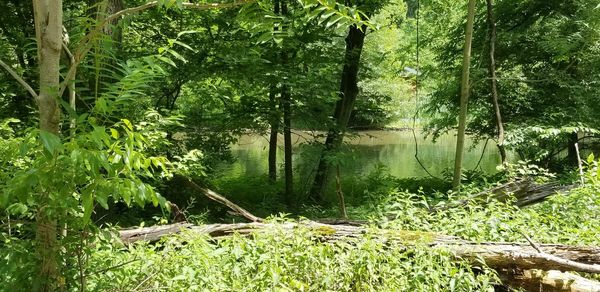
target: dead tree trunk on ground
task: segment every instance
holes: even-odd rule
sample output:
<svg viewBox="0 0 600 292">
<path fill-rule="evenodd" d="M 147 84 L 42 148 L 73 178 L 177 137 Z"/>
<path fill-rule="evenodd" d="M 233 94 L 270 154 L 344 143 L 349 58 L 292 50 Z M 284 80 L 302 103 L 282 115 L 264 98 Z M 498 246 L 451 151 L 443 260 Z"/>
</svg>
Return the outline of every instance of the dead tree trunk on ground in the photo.
<svg viewBox="0 0 600 292">
<path fill-rule="evenodd" d="M 551 182 L 543 184 L 538 184 L 529 179 L 523 179 L 525 180 L 512 181 L 490 189 L 480 192 L 465 199 L 448 203 L 431 209 L 432 212 L 438 212 L 467 205 L 471 202 L 485 202 L 492 198 L 501 202 L 505 202 L 512 198 L 516 199 L 515 205 L 519 207 L 524 207 L 541 202 L 548 197 L 561 192 L 566 192 L 574 188 L 574 185 L 561 185 L 557 182 Z"/>
<path fill-rule="evenodd" d="M 512 269 L 529 270 L 533 269 L 544 270 L 573 271 L 591 273 L 600 273 L 600 248 L 596 247 L 574 246 L 554 244 L 545 244 L 534 247 L 529 244 L 521 243 L 488 242 L 480 243 L 462 240 L 458 238 L 435 233 L 394 230 L 369 230 L 363 226 L 340 225 L 325 224 L 312 221 L 303 221 L 299 222 L 275 223 L 260 223 L 216 224 L 197 226 L 189 224 L 179 224 L 122 230 L 119 235 L 124 242 L 131 243 L 142 240 L 156 241 L 165 236 L 178 233 L 185 230 L 200 234 L 205 234 L 215 237 L 229 236 L 234 234 L 249 235 L 282 230 L 287 232 L 302 228 L 312 231 L 316 238 L 324 242 L 358 238 L 368 233 L 371 237 L 388 245 L 400 246 L 408 248 L 415 247 L 423 247 L 444 249 L 454 254 L 457 259 L 466 260 L 477 266 L 482 258 L 488 266 L 497 269 Z M 538 248 L 544 251 L 539 253 Z"/>
<path fill-rule="evenodd" d="M 500 271 L 499 274 L 503 284 L 515 289 L 522 289 L 526 291 L 568 292 L 600 292 L 600 282 L 590 280 L 574 274 L 566 272 L 555 271 L 527 270 L 511 270 L 509 271 Z"/>
</svg>

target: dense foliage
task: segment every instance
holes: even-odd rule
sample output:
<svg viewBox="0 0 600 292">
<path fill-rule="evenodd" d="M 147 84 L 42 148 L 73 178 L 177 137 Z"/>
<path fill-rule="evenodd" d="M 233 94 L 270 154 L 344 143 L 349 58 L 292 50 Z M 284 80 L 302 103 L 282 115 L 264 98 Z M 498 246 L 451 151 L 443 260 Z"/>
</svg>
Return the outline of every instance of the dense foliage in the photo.
<svg viewBox="0 0 600 292">
<path fill-rule="evenodd" d="M 158 0 L 114 0 L 40 1 L 2 0 L 0 8 L 0 291 L 157 291 L 161 290 L 276 291 L 490 291 L 502 285 L 497 269 L 460 259 L 442 248 L 432 248 L 426 243 L 437 233 L 472 241 L 526 242 L 527 234 L 536 242 L 600 246 L 600 172 L 597 162 L 600 102 L 600 4 L 595 1 L 489 0 L 476 3 L 472 55 L 464 58 L 467 1 L 439 0 L 374 0 L 364 1 L 284 0 L 206 1 Z M 186 232 L 156 241 L 125 244 L 119 239 L 119 229 L 185 221 L 195 224 L 240 222 L 243 218 L 215 200 L 212 189 L 274 225 L 333 217 L 367 224 L 369 231 L 357 237 L 329 240 L 322 235 L 328 230 L 274 228 L 246 236 L 236 234 L 217 238 Z M 474 168 L 457 173 L 452 191 L 450 171 L 443 169 L 440 143 L 420 153 L 421 133 L 436 141 L 452 140 L 458 122 L 461 69 L 472 81 L 461 89 L 470 97 L 466 119 L 473 150 L 480 141 L 496 140 L 503 161 L 486 141 Z M 515 205 L 517 198 L 472 200 L 472 195 L 521 179 L 544 186 L 567 185 L 571 188 L 523 209 Z M 374 130 L 410 131 L 410 141 L 377 141 Z M 260 159 L 240 164 L 249 154 L 240 150 L 244 141 L 266 140 L 268 144 L 254 147 Z M 390 172 L 390 163 L 419 168 L 409 176 L 396 177 Z M 402 146 L 403 153 L 411 152 L 407 161 L 393 161 L 394 152 L 376 143 Z M 377 237 L 382 232 L 408 238 L 405 245 L 393 245 Z M 371 151 L 376 158 L 356 157 Z M 437 164 L 433 173 L 425 161 Z"/>
</svg>

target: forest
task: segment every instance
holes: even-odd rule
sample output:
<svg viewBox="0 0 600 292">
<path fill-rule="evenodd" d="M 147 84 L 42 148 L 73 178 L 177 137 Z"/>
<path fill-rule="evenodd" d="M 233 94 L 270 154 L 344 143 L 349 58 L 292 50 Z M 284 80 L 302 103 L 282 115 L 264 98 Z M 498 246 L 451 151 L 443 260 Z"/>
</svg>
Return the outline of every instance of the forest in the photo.
<svg viewBox="0 0 600 292">
<path fill-rule="evenodd" d="M 600 0 L 167 0 L 0 0 L 0 291 L 600 291 L 600 140 Z"/>
</svg>

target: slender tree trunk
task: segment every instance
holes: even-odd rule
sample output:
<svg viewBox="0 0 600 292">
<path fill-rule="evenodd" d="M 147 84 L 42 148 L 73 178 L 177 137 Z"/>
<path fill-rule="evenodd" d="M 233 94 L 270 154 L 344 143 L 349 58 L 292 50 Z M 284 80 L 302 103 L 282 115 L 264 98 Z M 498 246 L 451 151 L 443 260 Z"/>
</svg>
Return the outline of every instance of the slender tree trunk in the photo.
<svg viewBox="0 0 600 292">
<path fill-rule="evenodd" d="M 283 114 L 284 128 L 283 132 L 284 136 L 284 163 L 285 185 L 285 189 L 286 201 L 288 206 L 292 206 L 293 196 L 293 178 L 292 149 L 291 126 L 291 96 L 288 85 L 282 84 L 281 95 L 283 107 Z"/>
<path fill-rule="evenodd" d="M 283 78 L 281 88 L 281 102 L 283 110 L 283 117 L 284 127 L 283 131 L 284 139 L 284 165 L 285 187 L 285 195 L 287 206 L 293 206 L 293 197 L 294 193 L 293 188 L 293 172 L 292 149 L 291 126 L 291 119 L 292 111 L 291 106 L 292 100 L 289 85 L 286 84 L 288 78 Z M 286 67 L 288 62 L 288 51 L 285 47 L 281 53 L 281 62 L 283 67 Z M 288 9 L 286 0 L 280 0 L 281 15 L 285 17 L 288 13 Z M 287 28 L 282 27 L 282 31 Z"/>
<path fill-rule="evenodd" d="M 487 20 L 489 28 L 489 52 L 490 56 L 489 63 L 489 72 L 491 96 L 495 114 L 497 129 L 497 144 L 501 157 L 501 161 L 503 165 L 506 163 L 506 151 L 504 147 L 504 128 L 499 104 L 499 100 L 497 88 L 496 63 L 495 62 L 495 49 L 497 32 L 494 14 L 493 12 L 494 0 L 487 0 Z"/>
<path fill-rule="evenodd" d="M 310 194 L 311 198 L 318 202 L 323 200 L 323 192 L 327 183 L 327 177 L 329 172 L 330 164 L 327 160 L 327 156 L 334 154 L 343 141 L 343 137 L 353 109 L 354 103 L 358 94 L 358 75 L 360 60 L 366 32 L 366 26 L 359 28 L 355 25 L 350 27 L 346 40 L 346 45 L 345 56 L 338 101 L 337 101 L 333 117 L 335 124 L 328 132 L 322 153 L 319 160 L 316 176 Z"/>
<path fill-rule="evenodd" d="M 60 110 L 57 103 L 60 78 L 59 67 L 62 48 L 62 29 L 63 23 L 62 0 L 37 0 L 33 1 L 39 68 L 39 96 L 38 101 L 40 130 L 59 135 L 59 128 Z M 55 213 L 49 210 L 49 192 L 45 191 L 41 195 L 40 205 L 36 215 L 36 236 L 40 263 L 39 270 L 40 291 L 51 291 L 58 287 L 57 282 L 58 278 L 57 239 L 57 220 Z"/>
<path fill-rule="evenodd" d="M 269 119 L 270 129 L 268 163 L 268 171 L 269 179 L 271 183 L 275 183 L 277 179 L 277 158 L 278 136 L 280 121 L 281 120 L 280 113 L 280 108 L 278 108 L 277 96 L 277 85 L 273 84 L 270 88 L 269 95 L 270 108 Z M 274 0 L 274 15 L 280 15 L 280 0 Z M 276 24 L 274 30 L 278 32 L 279 28 Z"/>
<path fill-rule="evenodd" d="M 578 158 L 576 146 L 575 144 L 578 143 L 578 134 L 575 132 L 569 134 L 569 138 L 568 147 L 567 146 L 568 153 L 567 157 L 570 165 L 574 166 L 578 164 Z"/>
<path fill-rule="evenodd" d="M 470 64 L 473 32 L 473 28 L 476 0 L 469 0 L 468 7 L 468 11 L 463 59 L 462 71 L 461 90 L 460 102 L 459 123 L 457 137 L 455 163 L 454 169 L 453 186 L 453 190 L 459 190 L 461 181 L 462 171 L 462 164 L 464 152 L 465 137 L 467 117 L 467 109 L 470 87 L 469 79 L 470 73 Z"/>
<path fill-rule="evenodd" d="M 341 181 L 341 177 L 340 164 L 337 164 L 336 169 L 336 192 L 338 197 L 338 201 L 340 213 L 340 217 L 344 219 L 347 219 L 347 212 L 345 202 L 344 194 L 342 190 Z"/>
<path fill-rule="evenodd" d="M 270 115 L 270 130 L 269 145 L 268 168 L 269 180 L 273 183 L 275 183 L 277 179 L 277 149 L 278 137 L 280 118 L 279 110 L 277 106 L 276 91 L 276 86 L 272 86 L 269 93 L 270 107 L 271 108 Z"/>
</svg>

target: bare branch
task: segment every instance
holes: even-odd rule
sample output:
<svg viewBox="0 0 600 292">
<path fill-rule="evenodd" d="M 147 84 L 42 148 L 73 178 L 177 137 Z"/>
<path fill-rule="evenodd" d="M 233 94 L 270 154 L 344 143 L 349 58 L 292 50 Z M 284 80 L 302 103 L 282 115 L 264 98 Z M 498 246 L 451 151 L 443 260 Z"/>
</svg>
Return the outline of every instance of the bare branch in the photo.
<svg viewBox="0 0 600 292">
<path fill-rule="evenodd" d="M 596 264 L 588 264 L 582 263 L 568 259 L 563 258 L 550 254 L 543 252 L 538 244 L 535 243 L 528 235 L 523 232 L 520 232 L 526 239 L 533 248 L 538 252 L 540 257 L 549 262 L 564 267 L 568 268 L 570 270 L 589 273 L 600 273 L 600 265 Z"/>
<path fill-rule="evenodd" d="M 539 246 L 525 233 L 521 231 L 519 231 L 525 238 L 534 249 L 539 253 L 543 253 Z"/>
<path fill-rule="evenodd" d="M 0 66 L 1 66 L 20 84 L 32 95 L 37 102 L 38 96 L 34 89 L 20 76 L 9 66 L 1 60 L 0 61 Z"/>
<path fill-rule="evenodd" d="M 72 63 L 74 60 L 74 56 L 69 49 L 66 42 L 64 41 L 63 40 L 62 45 L 63 49 L 71 61 Z"/>
<path fill-rule="evenodd" d="M 63 83 L 60 88 L 59 95 L 61 97 L 67 87 L 68 80 L 71 80 L 74 76 L 77 68 L 91 48 L 93 39 L 103 31 L 101 30 L 111 22 L 124 16 L 136 13 L 158 6 L 159 1 L 152 1 L 145 4 L 135 7 L 125 9 L 108 16 L 91 31 L 80 40 L 78 48 L 74 56 L 75 60 L 71 65 Z M 231 8 L 255 2 L 257 0 L 242 0 L 240 1 L 235 1 L 231 3 L 195 3 L 185 2 L 180 5 L 185 8 L 189 9 L 204 10 L 218 9 Z"/>
</svg>

